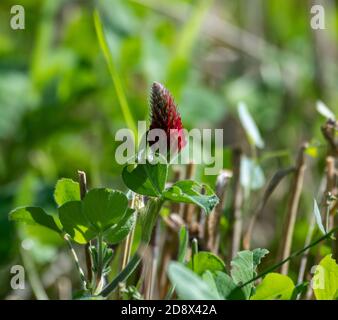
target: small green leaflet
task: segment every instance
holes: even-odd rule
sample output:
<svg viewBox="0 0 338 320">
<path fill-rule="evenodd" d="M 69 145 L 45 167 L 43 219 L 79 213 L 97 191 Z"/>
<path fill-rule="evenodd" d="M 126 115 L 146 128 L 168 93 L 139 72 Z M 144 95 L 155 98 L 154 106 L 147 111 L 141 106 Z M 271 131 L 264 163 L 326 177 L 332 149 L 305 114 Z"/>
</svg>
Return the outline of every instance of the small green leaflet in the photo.
<svg viewBox="0 0 338 320">
<path fill-rule="evenodd" d="M 315 273 L 313 277 L 312 283 L 312 287 L 314 291 L 315 296 L 317 300 L 334 300 L 338 298 L 338 266 L 336 262 L 331 255 L 326 255 L 328 256 L 324 257 L 316 268 Z"/>
<path fill-rule="evenodd" d="M 160 197 L 164 189 L 167 178 L 168 170 L 168 165 L 160 163 L 156 164 L 152 164 L 148 162 L 144 164 L 131 165 L 123 167 L 122 176 L 124 182 L 128 188 L 136 193 L 143 195 L 155 197 Z"/>
<path fill-rule="evenodd" d="M 325 229 L 322 223 L 322 219 L 320 211 L 317 203 L 315 199 L 314 200 L 314 205 L 313 214 L 314 212 L 316 222 L 318 227 L 323 234 L 324 236 L 326 233 Z"/>
<path fill-rule="evenodd" d="M 222 299 L 229 300 L 245 300 L 246 298 L 242 290 L 236 285 L 231 277 L 227 274 L 223 272 L 217 271 L 213 274 L 214 278 L 214 279 L 218 292 Z"/>
<path fill-rule="evenodd" d="M 202 275 L 202 277 L 203 281 L 207 283 L 209 287 L 212 294 L 218 297 L 216 298 L 220 300 L 224 298 L 220 295 L 220 294 L 217 287 L 214 275 L 215 274 L 208 270 L 206 270 Z"/>
<path fill-rule="evenodd" d="M 13 210 L 9 213 L 9 219 L 12 221 L 22 222 L 27 224 L 34 225 L 40 225 L 48 228 L 59 233 L 61 232 L 57 225 L 56 224 L 52 216 L 48 215 L 42 208 L 38 207 L 29 206 L 27 207 L 20 207 Z"/>
<path fill-rule="evenodd" d="M 59 207 L 59 217 L 65 232 L 69 234 L 72 239 L 76 242 L 82 244 L 86 243 L 95 237 L 97 233 L 95 229 L 91 224 L 88 219 L 83 213 L 83 207 L 82 209 L 83 203 L 80 201 L 71 201 L 65 203 Z"/>
<path fill-rule="evenodd" d="M 288 276 L 276 273 L 268 273 L 265 277 L 261 283 L 257 286 L 255 294 L 251 298 L 251 300 L 290 300 L 293 294 L 295 287 L 294 283 Z"/>
<path fill-rule="evenodd" d="M 257 248 L 252 251 L 247 250 L 238 252 L 234 259 L 231 262 L 231 274 L 232 278 L 237 286 L 239 286 L 245 283 L 250 280 L 257 275 L 256 269 L 260 262 L 263 257 L 269 253 L 269 250 Z M 249 299 L 254 285 L 253 281 L 242 288 L 242 290 L 245 295 L 246 299 Z"/>
<path fill-rule="evenodd" d="M 127 236 L 134 226 L 136 221 L 135 209 L 128 208 L 125 214 L 121 220 L 115 225 L 108 229 L 104 234 L 104 238 L 108 243 L 113 244 L 119 243 L 121 241 Z"/>
<path fill-rule="evenodd" d="M 250 190 L 255 190 L 259 189 L 263 187 L 265 182 L 265 177 L 262 168 L 253 160 L 245 156 L 241 156 L 240 169 L 240 182 L 244 189 L 245 197 L 246 198 L 248 197 Z"/>
<path fill-rule="evenodd" d="M 72 201 L 64 203 L 59 209 L 59 215 L 61 223 L 66 232 L 71 236 L 73 240 L 79 243 L 86 243 L 97 235 L 106 232 L 106 236 L 112 241 L 117 241 L 124 238 L 131 228 L 133 224 L 131 219 L 132 211 L 128 210 L 128 199 L 122 192 L 110 189 L 102 188 L 97 188 L 89 191 L 82 201 Z M 114 230 L 115 236 L 108 233 Z"/>
<path fill-rule="evenodd" d="M 172 186 L 163 192 L 163 197 L 172 201 L 177 202 L 189 203 L 196 204 L 204 210 L 206 214 L 209 214 L 218 203 L 219 199 L 218 198 L 209 186 L 200 184 L 194 181 L 190 180 L 183 180 L 177 182 Z"/>
<path fill-rule="evenodd" d="M 323 102 L 319 100 L 316 104 L 316 108 L 317 112 L 321 114 L 323 116 L 328 119 L 335 120 L 336 118 L 334 114 Z"/>
<path fill-rule="evenodd" d="M 193 256 L 194 262 L 194 269 L 193 271 L 197 274 L 201 276 L 205 271 L 209 271 L 213 272 L 220 271 L 224 272 L 225 271 L 225 267 L 224 263 L 220 258 L 213 254 L 214 253 L 203 251 L 199 252 Z M 189 264 L 188 262 L 188 266 L 191 270 L 192 268 L 192 260 L 190 260 Z"/>
<path fill-rule="evenodd" d="M 171 281 L 174 286 L 177 293 L 180 299 L 189 300 L 217 300 L 220 298 L 214 293 L 210 289 L 209 285 L 193 272 L 182 264 L 177 262 L 170 262 L 168 269 L 168 274 Z"/>
<path fill-rule="evenodd" d="M 125 194 L 119 191 L 105 188 L 97 188 L 89 191 L 85 196 L 83 200 L 83 213 L 94 227 L 99 232 L 105 231 L 106 229 L 119 222 L 124 215 L 127 209 L 128 205 L 128 200 Z"/>
<path fill-rule="evenodd" d="M 238 106 L 238 112 L 239 118 L 244 129 L 247 135 L 249 142 L 254 145 L 258 148 L 264 148 L 264 142 L 256 125 L 256 124 L 248 110 L 246 105 L 244 102 L 240 102 Z"/>
<path fill-rule="evenodd" d="M 65 178 L 59 179 L 55 187 L 54 196 L 55 202 L 56 202 L 58 206 L 60 206 L 67 202 L 72 201 L 80 200 L 80 190 L 79 183 L 76 182 L 71 179 Z"/>
</svg>

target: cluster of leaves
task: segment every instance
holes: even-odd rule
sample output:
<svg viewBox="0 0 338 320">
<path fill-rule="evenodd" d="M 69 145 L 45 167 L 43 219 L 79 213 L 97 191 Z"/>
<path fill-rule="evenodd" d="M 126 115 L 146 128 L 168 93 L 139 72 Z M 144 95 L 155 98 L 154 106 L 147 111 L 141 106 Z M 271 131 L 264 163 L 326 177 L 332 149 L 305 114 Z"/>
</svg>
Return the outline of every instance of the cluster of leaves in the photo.
<svg viewBox="0 0 338 320">
<path fill-rule="evenodd" d="M 215 255 L 209 252 L 200 252 L 192 256 L 191 260 L 186 264 L 179 262 L 171 262 L 169 269 L 169 276 L 176 289 L 179 298 L 184 299 L 209 300 L 295 300 L 298 295 L 306 289 L 308 284 L 304 283 L 296 286 L 290 277 L 279 273 L 272 272 L 267 274 L 261 282 L 256 286 L 254 280 L 257 275 L 257 268 L 264 256 L 268 254 L 268 250 L 259 248 L 252 251 L 247 250 L 239 252 L 231 262 L 230 275 L 226 271 L 226 267 L 223 261 Z M 330 255 L 322 259 L 322 260 L 317 268 L 312 280 L 313 289 L 317 300 L 333 300 L 338 299 L 338 265 Z"/>
<path fill-rule="evenodd" d="M 57 182 L 55 189 L 54 196 L 58 209 L 58 216 L 54 217 L 50 215 L 40 207 L 27 206 L 14 209 L 9 216 L 11 220 L 23 222 L 27 224 L 38 224 L 57 232 L 62 235 L 67 234 L 76 242 L 80 244 L 84 244 L 101 235 L 111 244 L 117 243 L 124 239 L 131 229 L 135 220 L 132 209 L 128 208 L 128 200 L 125 194 L 119 191 L 105 188 L 96 188 L 89 191 L 85 196 L 83 200 L 80 199 L 80 188 L 78 183 L 70 179 L 62 179 Z"/>
<path fill-rule="evenodd" d="M 54 194 L 58 214 L 54 217 L 39 207 L 27 206 L 18 208 L 10 212 L 10 220 L 43 226 L 56 232 L 66 239 L 70 239 L 79 244 L 86 244 L 94 239 L 98 240 L 100 246 L 90 246 L 90 251 L 93 263 L 91 271 L 102 276 L 109 273 L 113 254 L 108 244 L 116 244 L 122 241 L 130 232 L 135 225 L 137 216 L 134 208 L 128 208 L 128 197 L 120 191 L 106 188 L 95 188 L 86 193 L 81 200 L 80 184 L 70 179 L 61 179 L 56 184 Z M 184 299 L 266 300 L 274 299 L 287 300 L 294 299 L 309 285 L 305 283 L 296 286 L 288 276 L 277 273 L 268 273 L 256 287 L 257 269 L 262 259 L 268 254 L 268 250 L 259 248 L 251 251 L 247 250 L 238 252 L 230 264 L 230 269 L 228 273 L 225 264 L 218 256 L 206 251 L 194 252 L 190 260 L 185 264 L 185 259 L 188 243 L 188 233 L 183 226 L 180 233 L 180 244 L 177 262 L 171 262 L 168 271 L 172 286 L 167 294 L 170 298 L 175 290 L 179 298 Z M 194 204 L 203 209 L 207 215 L 211 212 L 219 200 L 210 187 L 191 180 L 182 180 L 168 186 L 167 181 L 169 165 L 165 163 L 153 163 L 148 162 L 125 166 L 122 172 L 123 181 L 128 188 L 137 194 L 148 198 L 147 202 L 151 204 L 154 198 L 161 205 L 153 207 L 150 205 L 141 211 L 139 220 L 142 227 L 142 242 L 149 243 L 151 233 L 163 202 L 168 201 Z M 337 299 L 338 291 L 338 266 L 330 256 L 326 256 L 318 266 L 312 282 L 315 295 L 318 300 L 327 299 Z M 126 297 L 137 299 L 142 299 L 135 287 L 128 287 L 120 292 Z M 125 280 L 134 269 L 138 262 L 139 258 L 117 276 L 117 279 Z M 314 201 L 314 214 L 320 230 L 327 234 L 322 224 L 317 203 Z M 109 287 L 108 293 L 115 289 L 115 286 Z"/>
<path fill-rule="evenodd" d="M 62 179 L 57 182 L 54 193 L 54 198 L 58 208 L 58 214 L 54 216 L 49 215 L 43 208 L 31 206 L 20 207 L 11 211 L 9 215 L 10 220 L 33 225 L 39 225 L 50 229 L 61 235 L 66 241 L 70 239 L 79 244 L 88 244 L 92 239 L 97 239 L 97 246 L 89 246 L 91 257 L 93 263 L 91 272 L 98 275 L 95 284 L 87 284 L 80 266 L 78 270 L 83 281 L 85 290 L 90 290 L 90 294 L 99 294 L 101 278 L 110 271 L 110 263 L 113 258 L 113 253 L 108 244 L 116 244 L 120 242 L 130 233 L 136 222 L 136 209 L 128 207 L 128 197 L 120 191 L 106 188 L 94 188 L 87 192 L 81 200 L 80 184 L 70 179 Z M 190 180 L 180 181 L 170 187 L 166 188 L 166 184 L 168 173 L 168 165 L 159 163 L 153 164 L 148 161 L 144 164 L 138 164 L 134 167 L 127 166 L 123 169 L 122 176 L 125 183 L 131 190 L 140 195 L 148 197 L 147 206 L 140 213 L 140 223 L 142 227 L 142 240 L 145 245 L 149 242 L 154 225 L 164 201 L 169 200 L 175 202 L 191 203 L 200 206 L 208 215 L 218 202 L 218 198 L 209 187 Z M 140 257 L 136 256 L 116 278 L 123 280 L 128 277 L 140 261 Z M 107 286 L 107 291 L 103 291 L 104 297 L 116 288 L 114 280 L 111 286 Z"/>
<path fill-rule="evenodd" d="M 191 203 L 197 205 L 203 209 L 207 215 L 209 214 L 219 200 L 212 190 L 208 185 L 202 184 L 192 180 L 182 180 L 175 183 L 167 189 L 166 184 L 168 173 L 168 165 L 161 163 L 153 164 L 148 162 L 144 164 L 133 165 L 125 167 L 122 173 L 123 179 L 128 188 L 136 193 L 146 196 L 155 197 L 159 197 L 165 200 L 169 200 L 173 202 L 184 203 Z"/>
<path fill-rule="evenodd" d="M 209 252 L 202 251 L 192 255 L 191 260 L 185 265 L 178 262 L 172 262 L 169 268 L 169 276 L 171 280 L 175 285 L 179 297 L 183 299 L 221 299 L 228 300 L 249 299 L 252 295 L 254 291 L 254 283 L 249 281 L 257 275 L 257 268 L 261 260 L 269 251 L 265 249 L 256 249 L 252 251 L 246 250 L 238 253 L 231 263 L 230 276 L 226 271 L 225 263 L 217 256 Z"/>
</svg>

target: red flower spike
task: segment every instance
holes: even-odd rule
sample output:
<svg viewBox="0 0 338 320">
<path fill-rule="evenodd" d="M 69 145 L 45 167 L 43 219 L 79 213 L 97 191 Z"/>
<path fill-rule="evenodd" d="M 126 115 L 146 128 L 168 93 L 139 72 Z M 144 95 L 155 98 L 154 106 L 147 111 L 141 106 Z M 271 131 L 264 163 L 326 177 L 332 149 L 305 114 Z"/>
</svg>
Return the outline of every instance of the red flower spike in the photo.
<svg viewBox="0 0 338 320">
<path fill-rule="evenodd" d="M 177 143 L 172 152 L 180 152 L 186 143 L 184 135 L 181 117 L 179 113 L 172 97 L 169 91 L 161 84 L 155 81 L 152 86 L 150 103 L 151 105 L 151 120 L 150 129 L 161 129 L 165 131 L 167 138 L 167 148 L 170 152 L 170 136 L 172 136 L 173 141 L 177 139 Z M 175 130 L 174 132 L 170 132 L 170 130 Z"/>
</svg>

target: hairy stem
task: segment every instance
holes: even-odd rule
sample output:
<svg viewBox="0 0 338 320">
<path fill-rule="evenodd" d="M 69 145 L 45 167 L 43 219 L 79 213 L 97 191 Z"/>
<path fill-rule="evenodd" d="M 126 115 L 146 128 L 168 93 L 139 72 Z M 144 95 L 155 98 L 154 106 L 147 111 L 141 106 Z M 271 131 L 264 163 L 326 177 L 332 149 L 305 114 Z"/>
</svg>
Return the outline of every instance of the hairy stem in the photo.
<svg viewBox="0 0 338 320">
<path fill-rule="evenodd" d="M 81 280 L 83 289 L 86 290 L 87 290 L 87 284 L 86 280 L 85 275 L 80 265 L 79 260 L 74 248 L 73 247 L 68 235 L 64 235 L 64 238 L 73 256 L 76 266 L 78 272 Z"/>
<path fill-rule="evenodd" d="M 129 261 L 130 257 L 131 251 L 134 235 L 135 227 L 133 227 L 131 231 L 129 233 L 125 241 L 123 256 L 122 263 L 122 267 L 120 268 L 124 269 Z M 136 196 L 137 195 L 133 194 L 130 207 L 133 209 L 135 208 L 135 202 Z"/>
<path fill-rule="evenodd" d="M 98 261 L 97 265 L 96 284 L 96 290 L 98 290 L 99 289 L 102 282 L 103 264 L 103 239 L 102 234 L 99 234 L 98 238 L 97 239 L 97 243 Z"/>
</svg>

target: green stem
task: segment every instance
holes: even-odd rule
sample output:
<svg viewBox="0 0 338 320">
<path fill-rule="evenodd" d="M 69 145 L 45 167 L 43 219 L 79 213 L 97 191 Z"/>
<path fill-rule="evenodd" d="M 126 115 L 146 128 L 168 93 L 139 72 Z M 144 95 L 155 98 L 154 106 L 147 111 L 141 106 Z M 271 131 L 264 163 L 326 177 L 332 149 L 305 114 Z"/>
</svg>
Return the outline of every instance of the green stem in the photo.
<svg viewBox="0 0 338 320">
<path fill-rule="evenodd" d="M 137 223 L 137 211 L 135 210 L 135 211 L 133 214 L 136 219 L 135 225 L 134 225 L 132 229 L 127 236 L 125 242 L 123 255 L 122 264 L 122 269 L 125 268 L 125 267 L 129 261 L 132 247 L 135 230 L 135 227 Z M 131 204 L 130 208 L 133 209 L 135 209 L 136 195 L 133 192 Z"/>
<path fill-rule="evenodd" d="M 88 288 L 91 289 L 93 284 L 93 269 L 92 264 L 93 266 L 92 259 L 92 258 L 90 250 L 91 245 L 91 241 L 89 241 L 85 246 L 85 254 L 86 262 L 87 274 L 88 284 Z"/>
<path fill-rule="evenodd" d="M 153 228 L 154 228 L 156 221 L 157 218 L 161 208 L 164 201 L 162 198 L 153 198 L 148 200 L 146 211 L 144 215 L 140 216 L 141 220 L 142 228 L 142 233 L 141 237 L 142 241 L 144 244 L 148 244 L 151 238 Z"/>
<path fill-rule="evenodd" d="M 103 264 L 103 239 L 102 234 L 99 234 L 98 237 L 97 242 L 98 240 L 98 262 L 97 266 L 96 285 L 97 290 L 100 286 L 102 280 Z"/>
<path fill-rule="evenodd" d="M 133 272 L 137 267 L 141 260 L 141 256 L 137 253 L 135 253 L 135 254 L 124 269 L 113 279 L 111 283 L 106 286 L 101 292 L 99 295 L 105 297 L 107 297 L 118 287 L 119 283 L 124 282 Z"/>
<path fill-rule="evenodd" d="M 267 274 L 277 269 L 285 263 L 296 257 L 300 255 L 312 247 L 316 245 L 322 241 L 330 237 L 334 232 L 338 231 L 338 227 L 336 227 L 326 234 L 320 238 L 316 240 L 307 246 L 300 250 L 295 252 L 285 259 L 274 265 L 258 275 L 243 284 L 238 287 L 241 288 L 257 280 Z"/>
<path fill-rule="evenodd" d="M 153 228 L 155 224 L 161 208 L 164 201 L 160 198 L 153 198 L 148 200 L 146 212 L 145 211 L 144 215 L 141 220 L 142 228 L 141 243 L 137 251 L 129 262 L 123 270 L 99 293 L 100 296 L 107 297 L 117 288 L 119 284 L 127 279 L 134 271 L 137 267 L 141 260 L 144 251 L 147 247 L 150 241 L 151 237 L 151 233 Z"/>
</svg>

